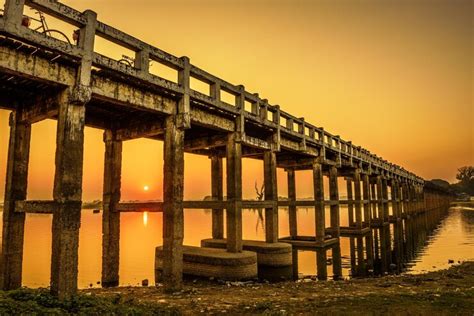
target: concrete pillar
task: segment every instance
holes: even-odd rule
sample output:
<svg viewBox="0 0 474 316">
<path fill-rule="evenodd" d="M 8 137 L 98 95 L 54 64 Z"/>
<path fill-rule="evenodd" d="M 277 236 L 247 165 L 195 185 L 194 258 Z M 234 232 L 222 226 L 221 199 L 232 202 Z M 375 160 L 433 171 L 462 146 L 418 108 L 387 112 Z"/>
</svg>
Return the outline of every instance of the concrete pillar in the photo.
<svg viewBox="0 0 474 316">
<path fill-rule="evenodd" d="M 329 169 L 329 190 L 331 203 L 330 210 L 330 214 L 331 230 L 333 233 L 333 237 L 339 237 L 340 235 L 339 202 L 338 181 L 337 183 L 338 175 L 337 167 L 334 166 Z"/>
<path fill-rule="evenodd" d="M 382 190 L 383 192 L 382 185 L 382 179 L 380 175 L 378 175 L 376 179 L 376 185 L 378 205 L 377 204 L 378 212 L 377 218 L 378 218 L 382 223 L 385 217 L 385 210 L 384 206 L 383 197 Z"/>
<path fill-rule="evenodd" d="M 267 243 L 273 243 L 278 242 L 278 203 L 277 180 L 277 176 L 276 153 L 273 151 L 264 151 L 264 171 L 265 201 L 273 201 L 273 206 L 269 208 L 265 208 L 265 239 Z"/>
<path fill-rule="evenodd" d="M 391 194 L 392 206 L 393 214 L 394 218 L 398 219 L 400 218 L 398 204 L 398 185 L 397 180 L 393 179 L 392 178 L 391 185 Z"/>
<path fill-rule="evenodd" d="M 215 155 L 211 157 L 211 189 L 212 199 L 214 200 L 223 201 L 223 162 L 221 157 Z M 212 238 L 217 239 L 224 239 L 224 214 L 223 209 L 212 209 Z"/>
<path fill-rule="evenodd" d="M 382 181 L 382 191 L 383 207 L 384 211 L 383 212 L 384 214 L 383 218 L 383 222 L 388 222 L 389 220 L 389 214 L 388 195 L 388 190 L 387 179 L 383 178 Z"/>
<path fill-rule="evenodd" d="M 319 280 L 327 280 L 327 253 L 325 248 L 317 248 L 316 251 L 317 271 L 317 276 Z"/>
<path fill-rule="evenodd" d="M 62 299 L 70 297 L 76 293 L 77 288 L 79 232 L 81 217 L 82 182 L 83 162 L 83 150 L 85 115 L 85 105 L 74 103 L 77 99 L 71 91 L 65 90 L 60 97 L 57 130 L 55 172 L 53 196 L 57 206 L 53 214 L 52 229 L 51 289 L 52 294 Z"/>
<path fill-rule="evenodd" d="M 226 168 L 227 174 L 227 196 L 228 206 L 226 214 L 227 222 L 226 221 L 227 231 L 227 250 L 230 252 L 242 252 L 242 155 L 241 142 L 237 133 L 231 133 L 228 137 L 226 152 L 227 156 L 226 162 L 228 167 Z"/>
<path fill-rule="evenodd" d="M 363 193 L 364 205 L 363 203 L 364 215 L 364 222 L 367 227 L 370 227 L 371 219 L 371 204 L 370 187 L 370 183 L 368 174 L 363 174 L 362 177 Z"/>
<path fill-rule="evenodd" d="M 372 213 L 371 218 L 377 218 L 377 202 L 376 189 L 376 185 L 375 183 L 371 183 L 370 185 L 371 199 L 371 205 Z"/>
<path fill-rule="evenodd" d="M 332 166 L 329 171 L 329 184 L 331 205 L 330 208 L 330 217 L 332 237 L 340 238 L 340 221 L 339 206 L 338 177 L 338 171 L 336 166 Z M 339 241 L 332 247 L 333 269 L 334 279 L 339 279 L 342 275 L 342 268 L 340 243 Z"/>
<path fill-rule="evenodd" d="M 362 201 L 361 182 L 361 178 L 360 169 L 356 169 L 354 172 L 354 189 L 355 207 L 356 227 L 359 229 L 363 228 L 362 227 L 362 204 L 361 206 Z"/>
<path fill-rule="evenodd" d="M 19 112 L 12 112 L 10 115 L 10 134 L 7 161 L 7 167 L 3 214 L 3 228 L 1 268 L 0 285 L 2 290 L 9 290 L 21 287 L 22 279 L 22 271 L 23 249 L 24 233 L 25 213 L 15 213 L 15 202 L 19 200 L 25 200 L 27 193 L 28 164 L 29 158 L 31 127 L 29 124 L 19 122 Z"/>
<path fill-rule="evenodd" d="M 298 235 L 297 230 L 297 210 L 296 205 L 293 204 L 296 202 L 296 191 L 295 170 L 293 169 L 288 169 L 287 171 L 288 187 L 288 198 L 290 203 L 289 208 L 289 225 L 290 235 L 293 239 L 294 238 Z"/>
<path fill-rule="evenodd" d="M 352 179 L 348 178 L 346 180 L 347 193 L 348 205 L 348 227 L 353 226 L 354 222 L 354 209 L 353 200 L 352 183 Z"/>
<path fill-rule="evenodd" d="M 163 269 L 162 274 L 165 290 L 171 292 L 180 289 L 182 285 L 183 251 L 182 245 L 183 241 L 184 220 L 183 207 L 184 167 L 184 129 L 177 124 L 177 116 L 170 116 L 166 118 L 166 123 L 164 145 L 164 173 L 163 186 L 164 190 L 163 231 Z"/>
<path fill-rule="evenodd" d="M 315 218 L 316 240 L 322 242 L 325 238 L 325 218 L 324 195 L 324 185 L 322 167 L 321 163 L 313 163 L 313 184 L 314 188 L 315 210 Z"/>
<path fill-rule="evenodd" d="M 120 213 L 117 209 L 121 194 L 121 175 L 122 153 L 122 141 L 116 140 L 113 131 L 107 130 L 104 133 L 105 150 L 104 169 L 103 200 L 102 231 L 102 287 L 118 286 L 119 282 L 119 255 L 120 233 Z"/>
</svg>

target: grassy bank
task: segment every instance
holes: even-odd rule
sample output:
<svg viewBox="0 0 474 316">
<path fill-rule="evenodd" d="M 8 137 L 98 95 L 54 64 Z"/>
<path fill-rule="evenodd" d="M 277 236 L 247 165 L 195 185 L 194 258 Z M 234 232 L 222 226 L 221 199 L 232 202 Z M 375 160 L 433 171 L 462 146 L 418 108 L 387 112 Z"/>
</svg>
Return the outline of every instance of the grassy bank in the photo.
<svg viewBox="0 0 474 316">
<path fill-rule="evenodd" d="M 215 282 L 200 281 L 187 283 L 182 292 L 166 295 L 160 287 L 136 288 L 128 287 L 108 289 L 81 290 L 78 296 L 72 300 L 61 302 L 50 296 L 46 289 L 35 290 L 25 289 L 7 292 L 0 292 L 0 314 L 76 314 L 99 315 L 109 314 L 122 315 L 153 315 L 236 314 L 258 314 L 273 315 L 296 314 L 370 314 L 377 315 L 388 314 L 444 315 L 472 315 L 474 310 L 474 262 L 468 262 L 450 269 L 421 275 L 388 276 L 380 278 L 322 282 L 307 280 L 274 284 L 250 283 L 230 283 L 222 285 Z"/>
</svg>

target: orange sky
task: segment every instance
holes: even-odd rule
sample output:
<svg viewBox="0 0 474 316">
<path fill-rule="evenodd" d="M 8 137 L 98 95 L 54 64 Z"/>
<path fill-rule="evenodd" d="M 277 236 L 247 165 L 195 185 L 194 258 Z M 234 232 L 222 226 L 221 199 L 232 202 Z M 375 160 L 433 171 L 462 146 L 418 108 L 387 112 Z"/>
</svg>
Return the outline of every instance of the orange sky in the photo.
<svg viewBox="0 0 474 316">
<path fill-rule="evenodd" d="M 235 84 L 244 84 L 249 91 L 257 92 L 273 104 L 280 104 L 284 110 L 355 143 L 427 179 L 443 178 L 454 182 L 457 167 L 474 163 L 473 118 L 473 5 L 471 0 L 323 0 L 228 0 L 224 1 L 210 0 L 133 0 L 66 0 L 62 2 L 80 10 L 91 9 L 97 12 L 99 19 L 177 56 L 188 55 L 192 63 Z M 161 198 L 162 172 L 162 143 L 147 140 L 125 142 L 123 170 L 123 200 Z M 28 199 L 49 199 L 52 195 L 56 122 L 46 121 L 33 126 Z M 84 200 L 101 198 L 103 162 L 102 131 L 86 128 Z M 186 155 L 185 198 L 199 198 L 210 193 L 208 158 Z M 0 110 L 0 192 L 4 192 L 4 181 L 8 135 L 8 112 Z M 254 197 L 253 183 L 257 179 L 261 183 L 262 163 L 244 160 L 244 196 Z M 312 195 L 309 173 L 298 174 L 298 195 L 303 196 Z M 128 52 L 100 42 L 96 46 L 97 50 L 116 57 Z M 279 171 L 279 188 L 282 195 L 286 194 L 286 176 Z M 150 185 L 150 191 L 143 192 L 143 185 Z"/>
</svg>

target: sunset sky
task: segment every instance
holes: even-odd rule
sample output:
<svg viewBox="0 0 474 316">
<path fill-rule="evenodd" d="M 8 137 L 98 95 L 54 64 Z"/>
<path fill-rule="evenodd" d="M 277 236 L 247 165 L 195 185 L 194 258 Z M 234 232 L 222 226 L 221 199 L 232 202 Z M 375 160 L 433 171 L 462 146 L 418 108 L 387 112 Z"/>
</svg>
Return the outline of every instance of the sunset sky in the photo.
<svg viewBox="0 0 474 316">
<path fill-rule="evenodd" d="M 193 64 L 234 84 L 241 84 L 289 112 L 365 148 L 390 161 L 400 165 L 426 179 L 441 178 L 454 182 L 457 167 L 474 164 L 473 43 L 473 2 L 469 0 L 251 0 L 173 0 L 65 0 L 61 2 L 80 10 L 90 9 L 98 13 L 98 19 L 177 56 L 189 56 Z M 162 142 L 147 140 L 135 140 L 124 143 L 122 200 L 162 198 Z M 56 121 L 44 121 L 33 126 L 28 195 L 28 199 L 52 199 Z M 86 128 L 83 200 L 101 199 L 104 152 L 102 131 Z M 198 199 L 210 194 L 210 162 L 208 158 L 186 155 L 185 176 L 185 198 Z M 8 111 L 0 111 L 0 196 L 4 191 L 8 137 Z M 261 183 L 263 171 L 261 162 L 244 160 L 244 197 L 254 197 L 254 181 Z M 297 188 L 299 197 L 311 195 L 312 189 L 309 172 L 298 174 Z M 96 50 L 114 57 L 130 53 L 98 40 Z M 286 195 L 286 176 L 279 170 L 280 195 Z"/>
</svg>

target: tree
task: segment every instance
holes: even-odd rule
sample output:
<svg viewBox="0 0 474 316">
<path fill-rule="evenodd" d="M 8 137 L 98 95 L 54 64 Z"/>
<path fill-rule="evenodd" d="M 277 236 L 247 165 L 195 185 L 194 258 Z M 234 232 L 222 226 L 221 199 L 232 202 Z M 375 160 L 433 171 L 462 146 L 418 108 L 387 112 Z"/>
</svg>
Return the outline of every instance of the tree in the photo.
<svg viewBox="0 0 474 316">
<path fill-rule="evenodd" d="M 474 178 L 474 167 L 472 166 L 465 166 L 460 168 L 459 167 L 456 177 L 456 179 L 460 181 L 461 182 L 468 182 L 473 180 Z"/>
<path fill-rule="evenodd" d="M 459 183 L 455 185 L 462 191 L 470 195 L 474 195 L 474 167 L 472 166 L 465 166 L 458 169 L 458 173 L 455 178 L 459 180 Z"/>
</svg>

